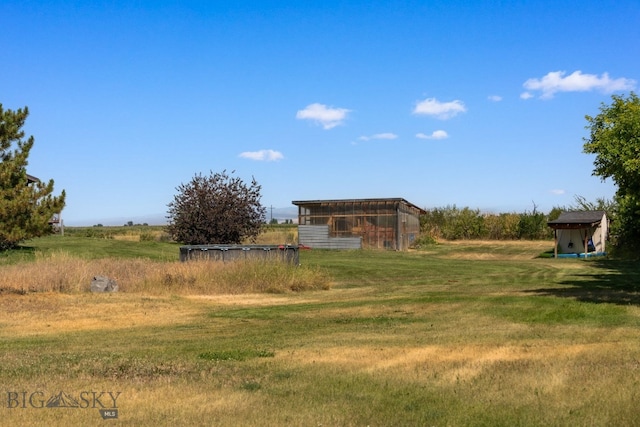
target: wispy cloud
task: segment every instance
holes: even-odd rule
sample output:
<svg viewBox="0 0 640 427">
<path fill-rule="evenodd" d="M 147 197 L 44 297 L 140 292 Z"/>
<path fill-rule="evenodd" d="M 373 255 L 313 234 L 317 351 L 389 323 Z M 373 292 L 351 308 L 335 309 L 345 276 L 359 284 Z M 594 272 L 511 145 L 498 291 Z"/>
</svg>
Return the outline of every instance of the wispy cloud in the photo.
<svg viewBox="0 0 640 427">
<path fill-rule="evenodd" d="M 488 100 L 495 102 L 499 102 L 503 100 L 502 96 L 496 95 L 490 95 L 489 97 L 488 95 Z"/>
<path fill-rule="evenodd" d="M 555 189 L 551 190 L 551 193 L 555 195 L 564 195 L 566 193 L 565 190 L 561 189 Z"/>
<path fill-rule="evenodd" d="M 467 111 L 466 107 L 462 101 L 456 100 L 448 102 L 441 102 L 434 98 L 428 98 L 424 100 L 416 102 L 416 105 L 413 111 L 414 114 L 433 116 L 442 120 L 450 119 L 460 113 Z"/>
<path fill-rule="evenodd" d="M 393 133 L 378 133 L 380 134 L 376 134 L 369 136 L 362 136 L 358 138 L 358 139 L 362 141 L 377 140 L 393 140 L 398 138 L 398 135 L 397 135 Z"/>
<path fill-rule="evenodd" d="M 283 154 L 281 152 L 269 149 L 265 149 L 257 151 L 249 152 L 244 152 L 240 153 L 239 157 L 259 161 L 276 161 L 280 160 L 284 158 Z"/>
<path fill-rule="evenodd" d="M 522 94 L 521 92 L 520 98 L 526 100 L 531 98 L 535 96 L 530 93 L 531 92 L 523 92 Z"/>
<path fill-rule="evenodd" d="M 327 107 L 325 104 L 313 103 L 303 109 L 298 111 L 295 117 L 300 120 L 311 120 L 323 126 L 324 129 L 328 130 L 342 124 L 346 119 L 348 114 L 351 110 L 343 108 L 339 108 Z"/>
<path fill-rule="evenodd" d="M 420 133 L 416 134 L 416 138 L 421 139 L 436 140 L 447 139 L 449 136 L 447 132 L 443 130 L 436 130 L 429 135 L 424 133 Z"/>
<path fill-rule="evenodd" d="M 582 92 L 598 90 L 604 93 L 610 93 L 623 90 L 633 90 L 636 85 L 636 81 L 632 79 L 622 78 L 618 78 L 614 79 L 610 78 L 608 73 L 604 73 L 600 76 L 593 74 L 583 74 L 580 69 L 567 76 L 565 71 L 558 71 L 550 72 L 541 78 L 531 78 L 524 82 L 523 87 L 528 91 L 521 94 L 521 98 L 526 99 L 532 97 L 530 92 L 540 91 L 540 99 L 549 99 L 559 92 Z"/>
</svg>

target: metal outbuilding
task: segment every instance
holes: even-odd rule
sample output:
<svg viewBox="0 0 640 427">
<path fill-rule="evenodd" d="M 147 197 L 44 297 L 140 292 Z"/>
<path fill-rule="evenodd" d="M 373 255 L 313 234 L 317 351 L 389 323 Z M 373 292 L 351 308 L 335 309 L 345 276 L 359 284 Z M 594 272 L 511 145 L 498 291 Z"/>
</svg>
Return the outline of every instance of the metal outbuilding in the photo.
<svg viewBox="0 0 640 427">
<path fill-rule="evenodd" d="M 426 211 L 401 198 L 375 198 L 367 199 L 317 200 L 295 201 L 291 202 L 298 207 L 298 228 L 299 244 L 313 248 L 336 249 L 378 249 L 407 250 L 420 233 L 420 215 Z"/>
</svg>

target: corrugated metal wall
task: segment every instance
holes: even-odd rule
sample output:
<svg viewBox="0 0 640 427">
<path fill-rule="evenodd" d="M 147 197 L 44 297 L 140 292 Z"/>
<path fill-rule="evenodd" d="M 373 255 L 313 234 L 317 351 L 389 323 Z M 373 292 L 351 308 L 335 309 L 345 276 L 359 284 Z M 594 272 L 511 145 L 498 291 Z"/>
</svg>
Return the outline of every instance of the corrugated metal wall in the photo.
<svg viewBox="0 0 640 427">
<path fill-rule="evenodd" d="M 325 249 L 361 249 L 362 245 L 362 237 L 329 237 L 329 225 L 298 225 L 298 235 L 299 243 L 312 248 Z"/>
</svg>

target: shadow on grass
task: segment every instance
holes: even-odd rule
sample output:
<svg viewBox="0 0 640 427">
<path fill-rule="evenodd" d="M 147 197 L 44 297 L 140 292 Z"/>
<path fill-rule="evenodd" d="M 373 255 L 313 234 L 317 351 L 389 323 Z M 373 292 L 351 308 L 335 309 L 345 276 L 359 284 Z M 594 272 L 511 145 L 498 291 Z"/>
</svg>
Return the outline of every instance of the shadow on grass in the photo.
<svg viewBox="0 0 640 427">
<path fill-rule="evenodd" d="M 15 248 L 6 250 L 0 250 L 0 264 L 5 263 L 10 263 L 24 260 L 33 258 L 36 251 L 36 248 L 32 246 L 22 246 L 22 245 Z"/>
<path fill-rule="evenodd" d="M 589 267 L 596 267 L 595 272 L 591 268 L 589 273 L 577 273 L 573 279 L 560 282 L 560 284 L 569 287 L 547 288 L 533 289 L 526 292 L 544 295 L 571 298 L 584 302 L 599 303 L 609 303 L 621 305 L 633 305 L 640 306 L 640 264 L 636 261 L 602 259 L 588 261 Z"/>
</svg>

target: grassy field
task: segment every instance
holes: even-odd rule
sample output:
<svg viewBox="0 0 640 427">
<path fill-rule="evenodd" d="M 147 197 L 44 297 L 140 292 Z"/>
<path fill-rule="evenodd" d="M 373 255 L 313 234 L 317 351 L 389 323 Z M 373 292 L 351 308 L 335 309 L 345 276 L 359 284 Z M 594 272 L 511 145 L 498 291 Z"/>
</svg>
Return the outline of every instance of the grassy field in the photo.
<svg viewBox="0 0 640 427">
<path fill-rule="evenodd" d="M 640 295 L 638 291 L 639 268 L 633 263 L 604 259 L 544 259 L 536 257 L 553 245 L 549 242 L 458 242 L 438 244 L 417 252 L 331 251 L 301 251 L 302 268 L 319 269 L 330 276 L 331 288 L 299 292 L 217 293 L 213 294 L 142 290 L 99 295 L 81 289 L 62 292 L 0 292 L 0 379 L 3 389 L 0 425 L 109 425 L 270 426 L 277 425 L 324 426 L 515 426 L 638 425 L 640 380 Z M 141 241 L 68 235 L 29 242 L 28 248 L 0 258 L 0 274 L 37 263 L 39 255 L 62 251 L 69 257 L 93 261 L 110 260 L 171 263 L 177 258 L 177 245 L 151 239 Z M 100 410 L 117 410 L 118 419 L 103 420 Z M 46 408 L 47 401 L 66 402 L 69 407 Z"/>
</svg>

